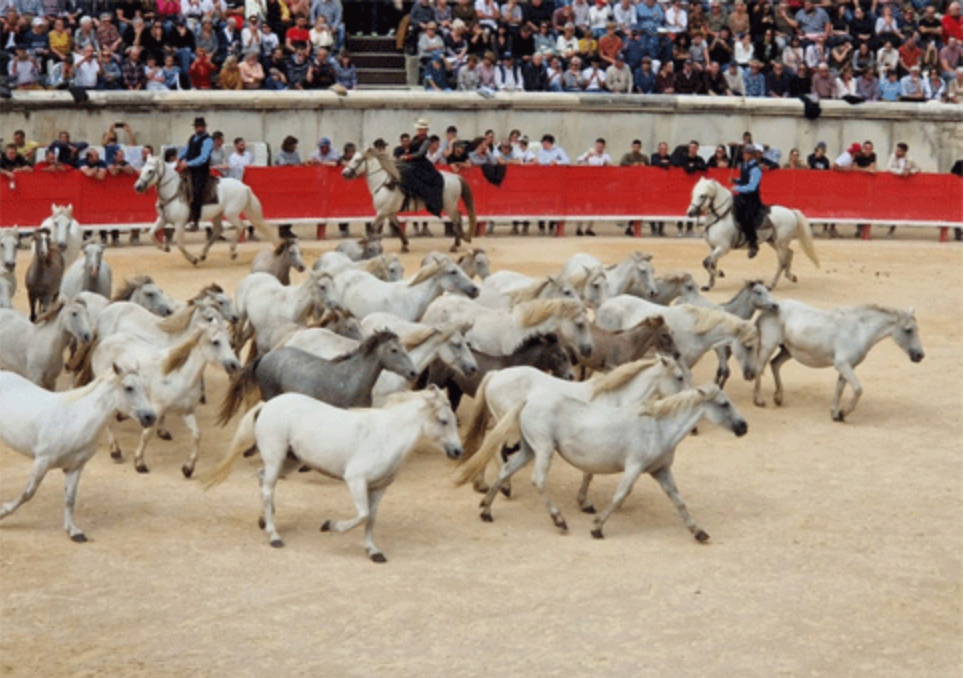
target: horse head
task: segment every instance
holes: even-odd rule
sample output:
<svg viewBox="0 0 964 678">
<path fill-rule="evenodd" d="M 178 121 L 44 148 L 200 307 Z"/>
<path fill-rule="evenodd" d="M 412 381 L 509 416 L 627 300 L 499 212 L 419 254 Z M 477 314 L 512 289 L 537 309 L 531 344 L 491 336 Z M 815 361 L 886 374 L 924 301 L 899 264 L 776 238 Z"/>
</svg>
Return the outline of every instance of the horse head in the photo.
<svg viewBox="0 0 964 678">
<path fill-rule="evenodd" d="M 40 260 L 46 261 L 50 254 L 51 234 L 49 229 L 41 227 L 35 230 L 32 236 L 33 240 L 33 248 L 35 256 Z"/>
<path fill-rule="evenodd" d="M 467 376 L 474 375 L 478 370 L 478 364 L 468 345 L 465 335 L 471 328 L 472 322 L 459 322 L 442 328 L 443 341 L 438 352 L 439 358 L 462 374 Z"/>
<path fill-rule="evenodd" d="M 907 312 L 896 311 L 898 320 L 891 335 L 894 340 L 908 355 L 912 362 L 917 363 L 922 361 L 925 355 L 920 338 L 918 325 L 916 320 L 914 308 L 910 308 Z"/>
<path fill-rule="evenodd" d="M 103 259 L 103 246 L 92 242 L 86 244 L 83 249 L 85 260 L 84 269 L 93 280 L 99 279 L 100 270 Z"/>
<path fill-rule="evenodd" d="M 82 299 L 76 298 L 64 304 L 59 315 L 63 328 L 81 344 L 89 344 L 93 339 L 94 333 L 86 303 Z"/>
<path fill-rule="evenodd" d="M 771 296 L 769 288 L 760 281 L 756 280 L 754 281 L 747 281 L 746 287 L 752 307 L 768 313 L 776 313 L 779 309 L 778 301 Z"/>
<path fill-rule="evenodd" d="M 376 355 L 383 368 L 395 373 L 410 381 L 418 378 L 418 372 L 410 357 L 404 348 L 398 336 L 394 332 L 383 330 L 372 335 L 364 341 L 361 348 L 364 353 L 369 345 Z"/>
<path fill-rule="evenodd" d="M 746 434 L 748 430 L 747 421 L 733 405 L 726 394 L 715 383 L 698 387 L 699 392 L 703 398 L 703 402 L 706 408 L 705 415 L 712 423 L 731 430 L 736 436 L 740 437 Z"/>
<path fill-rule="evenodd" d="M 18 226 L 13 227 L 0 231 L 0 259 L 4 268 L 11 273 L 15 271 L 17 250 L 19 249 L 20 233 Z"/>
<path fill-rule="evenodd" d="M 479 296 L 480 291 L 478 287 L 465 273 L 457 264 L 450 260 L 439 263 L 433 277 L 438 279 L 444 291 L 464 295 L 474 299 Z"/>
<path fill-rule="evenodd" d="M 651 263 L 652 255 L 639 252 L 634 252 L 631 257 L 635 264 L 635 273 L 638 278 L 638 282 L 650 299 L 656 299 L 659 295 L 659 288 L 656 281 L 656 275 Z"/>
<path fill-rule="evenodd" d="M 342 172 L 343 178 L 350 180 L 364 175 L 367 170 L 367 162 L 374 152 L 374 150 L 370 148 L 362 153 L 355 153 L 351 159 L 345 166 Z M 365 170 L 361 169 L 365 166 Z"/>
<path fill-rule="evenodd" d="M 608 279 L 605 271 L 602 267 L 593 269 L 584 266 L 586 276 L 582 291 L 582 297 L 585 303 L 595 308 L 599 308 L 607 299 L 608 295 Z"/>
<path fill-rule="evenodd" d="M 144 193 L 152 186 L 157 184 L 163 174 L 164 168 L 163 160 L 158 156 L 150 156 L 145 161 L 138 178 L 134 185 L 135 192 Z"/>
<path fill-rule="evenodd" d="M 140 373 L 136 364 L 130 365 L 122 365 L 115 362 L 113 366 L 113 373 L 111 377 L 119 387 L 116 392 L 114 406 L 119 413 L 128 417 L 137 419 L 143 428 L 149 428 L 157 422 L 157 415 L 148 398 L 146 380 Z"/>
<path fill-rule="evenodd" d="M 388 282 L 396 282 L 402 280 L 404 277 L 404 268 L 397 255 L 392 254 L 385 257 L 385 262 L 388 273 Z"/>
<path fill-rule="evenodd" d="M 675 359 L 666 354 L 658 353 L 657 357 L 659 372 L 656 378 L 656 393 L 659 398 L 669 397 L 691 387 L 691 379 L 689 371 Z"/>
<path fill-rule="evenodd" d="M 131 301 L 142 306 L 152 313 L 161 317 L 166 317 L 172 315 L 175 310 L 174 300 L 166 294 L 153 282 L 141 284 L 131 296 Z"/>
<path fill-rule="evenodd" d="M 279 246 L 284 248 L 285 253 L 291 266 L 300 272 L 304 272 L 306 267 L 300 247 L 300 242 L 297 236 L 293 236 L 284 238 Z"/>
<path fill-rule="evenodd" d="M 200 346 L 206 362 L 221 365 L 228 374 L 234 374 L 241 370 L 241 363 L 231 346 L 231 337 L 226 327 L 222 325 L 212 324 L 205 329 Z"/>
<path fill-rule="evenodd" d="M 53 240 L 62 253 L 69 248 L 71 232 L 76 223 L 79 229 L 79 225 L 73 218 L 73 205 L 63 206 L 52 205 L 52 215 L 42 224 L 51 230 Z"/>
<path fill-rule="evenodd" d="M 445 452 L 449 459 L 456 460 L 461 458 L 464 451 L 458 429 L 457 419 L 446 396 L 435 384 L 420 392 L 431 412 L 423 428 L 423 435 L 427 438 L 438 442 Z"/>
<path fill-rule="evenodd" d="M 711 208 L 715 200 L 717 183 L 709 178 L 701 177 L 693 187 L 691 195 L 691 202 L 687 211 L 687 216 L 693 218 L 701 215 Z"/>
</svg>

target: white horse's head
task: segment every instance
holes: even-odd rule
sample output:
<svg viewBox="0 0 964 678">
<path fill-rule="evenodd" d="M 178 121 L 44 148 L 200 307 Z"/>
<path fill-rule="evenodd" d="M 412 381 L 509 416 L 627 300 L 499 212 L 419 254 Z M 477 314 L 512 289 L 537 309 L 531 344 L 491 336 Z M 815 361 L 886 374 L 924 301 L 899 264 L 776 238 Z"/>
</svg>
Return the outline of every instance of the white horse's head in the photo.
<svg viewBox="0 0 964 678">
<path fill-rule="evenodd" d="M 923 360 L 925 355 L 921 342 L 914 309 L 910 308 L 907 312 L 896 311 L 898 320 L 891 334 L 897 345 L 905 351 L 913 362 L 917 363 Z"/>
<path fill-rule="evenodd" d="M 425 438 L 439 444 L 445 452 L 447 457 L 454 460 L 461 458 L 464 452 L 462 442 L 458 430 L 457 418 L 451 408 L 448 399 L 437 386 L 433 385 L 418 393 L 425 401 L 431 412 L 423 427 L 423 434 Z"/>
<path fill-rule="evenodd" d="M 730 430 L 738 437 L 745 435 L 748 430 L 748 425 L 746 420 L 731 402 L 725 393 L 716 384 L 709 384 L 698 387 L 698 391 L 704 399 L 705 411 L 705 417 L 714 424 Z"/>
<path fill-rule="evenodd" d="M 366 173 L 368 160 L 374 152 L 370 147 L 363 152 L 356 152 L 346 165 L 342 172 L 343 179 L 354 179 L 364 175 Z"/>
<path fill-rule="evenodd" d="M 17 251 L 20 245 L 20 229 L 16 226 L 9 228 L 0 230 L 0 261 L 5 269 L 11 273 L 15 271 Z"/>
<path fill-rule="evenodd" d="M 42 226 L 34 231 L 33 236 L 33 250 L 36 258 L 45 260 L 49 257 L 51 242 L 51 233 L 49 229 Z"/>
<path fill-rule="evenodd" d="M 634 252 L 631 256 L 635 264 L 639 283 L 650 299 L 656 299 L 659 295 L 659 288 L 656 281 L 656 275 L 653 267 L 651 263 L 652 255 L 639 252 Z"/>
<path fill-rule="evenodd" d="M 157 415 L 148 398 L 146 380 L 145 375 L 140 375 L 137 365 L 121 365 L 114 362 L 112 378 L 116 384 L 114 408 L 119 412 L 127 417 L 134 418 L 145 428 L 151 427 L 157 420 Z"/>
<path fill-rule="evenodd" d="M 138 178 L 134 186 L 135 191 L 139 193 L 144 193 L 152 186 L 157 184 L 164 171 L 164 164 L 162 159 L 158 156 L 149 156 L 145 161 Z"/>
<path fill-rule="evenodd" d="M 75 224 L 79 230 L 79 224 L 73 217 L 73 205 L 59 206 L 53 203 L 51 207 L 52 215 L 40 225 L 49 229 L 52 235 L 52 240 L 63 253 L 68 249 L 72 230 L 73 232 Z M 77 238 L 81 238 L 78 234 Z"/>
<path fill-rule="evenodd" d="M 702 177 L 697 182 L 692 189 L 691 198 L 691 202 L 687 211 L 687 216 L 692 218 L 700 216 L 713 207 L 715 202 L 719 196 L 719 192 L 723 187 L 719 183 L 712 179 Z"/>
<path fill-rule="evenodd" d="M 222 366 L 228 374 L 234 374 L 240 370 L 242 366 L 231 345 L 231 338 L 227 327 L 222 324 L 212 324 L 205 329 L 200 344 L 200 348 L 207 363 Z"/>
</svg>

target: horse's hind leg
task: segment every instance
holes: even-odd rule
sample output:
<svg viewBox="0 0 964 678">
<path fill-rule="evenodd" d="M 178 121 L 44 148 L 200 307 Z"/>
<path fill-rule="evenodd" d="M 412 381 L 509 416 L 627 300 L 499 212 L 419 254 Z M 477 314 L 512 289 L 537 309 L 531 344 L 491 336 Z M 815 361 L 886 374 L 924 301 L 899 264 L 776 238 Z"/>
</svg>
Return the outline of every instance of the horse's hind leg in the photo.
<svg viewBox="0 0 964 678">
<path fill-rule="evenodd" d="M 196 266 L 199 260 L 186 249 L 186 236 L 185 229 L 183 224 L 180 224 L 175 227 L 175 242 L 176 246 L 182 254 L 192 265 Z"/>
<path fill-rule="evenodd" d="M 582 482 L 577 495 L 577 502 L 580 508 L 584 513 L 591 514 L 595 513 L 595 508 L 592 504 L 587 503 L 588 491 L 594 476 L 589 473 L 584 473 L 583 476 Z"/>
<path fill-rule="evenodd" d="M 378 507 L 387 487 L 384 487 L 376 490 L 373 490 L 368 493 L 369 515 L 365 525 L 365 548 L 373 562 L 380 563 L 387 562 L 387 559 L 374 543 L 373 538 L 374 525 Z"/>
<path fill-rule="evenodd" d="M 401 252 L 405 253 L 409 252 L 409 242 L 405 231 L 395 216 L 389 218 L 390 226 L 393 232 L 401 241 L 402 245 Z"/>
<path fill-rule="evenodd" d="M 680 495 L 671 471 L 667 466 L 652 474 L 674 505 L 690 531 L 699 542 L 704 543 L 709 540 L 709 535 L 698 526 L 693 518 L 688 511 Z"/>
<path fill-rule="evenodd" d="M 455 252 L 459 249 L 463 235 L 461 214 L 456 210 L 448 212 L 449 217 L 453 224 L 453 231 L 455 240 L 454 244 L 450 247 L 450 252 Z"/>
<path fill-rule="evenodd" d="M 619 508 L 631 492 L 635 483 L 641 474 L 643 469 L 638 465 L 626 468 L 610 504 L 594 521 L 594 527 L 591 533 L 594 538 L 599 539 L 605 538 L 602 530 L 605 523 L 613 512 Z M 593 477 L 589 474 L 589 478 Z"/>
<path fill-rule="evenodd" d="M 229 246 L 231 259 L 236 260 L 238 256 L 237 248 L 241 235 L 244 231 L 244 226 L 238 214 L 232 217 L 225 215 L 228 220 L 235 228 L 234 238 L 230 240 Z M 215 230 L 219 232 L 223 231 L 221 224 L 221 218 L 219 217 L 212 221 L 216 222 Z"/>
<path fill-rule="evenodd" d="M 771 370 L 773 374 L 775 387 L 774 398 L 774 404 L 778 406 L 782 406 L 784 401 L 784 391 L 780 371 L 782 365 L 792 357 L 785 346 L 781 346 L 780 352 L 770 362 Z M 761 372 L 765 363 L 761 362 Z"/>
<path fill-rule="evenodd" d="M 76 542 L 81 543 L 86 542 L 87 539 L 83 532 L 76 526 L 73 519 L 73 515 L 80 475 L 83 469 L 82 467 L 71 470 L 64 470 L 65 476 L 65 504 L 64 527 L 71 539 Z"/>
<path fill-rule="evenodd" d="M 492 522 L 491 510 L 491 506 L 503 482 L 509 478 L 525 466 L 534 456 L 531 450 L 527 445 L 523 445 L 519 453 L 512 455 L 507 463 L 502 466 L 498 476 L 480 503 L 481 512 L 479 517 L 485 522 Z"/>
<path fill-rule="evenodd" d="M 723 388 L 730 375 L 730 371 L 728 363 L 730 350 L 729 347 L 723 346 L 717 346 L 714 350 L 718 359 L 718 367 L 716 375 L 716 382 L 721 389 Z"/>
<path fill-rule="evenodd" d="M 201 433 L 195 414 L 193 412 L 182 415 L 182 419 L 192 434 L 192 451 L 189 459 L 181 468 L 183 474 L 185 478 L 190 478 L 193 474 L 199 455 L 199 449 Z"/>
<path fill-rule="evenodd" d="M 50 467 L 50 463 L 45 459 L 35 458 L 31 475 L 21 494 L 14 500 L 0 506 L 0 519 L 4 518 L 12 513 L 23 504 L 31 499 L 35 493 Z"/>
<path fill-rule="evenodd" d="M 276 530 L 274 518 L 274 495 L 276 484 L 286 457 L 286 452 L 279 455 L 272 453 L 264 448 L 260 448 L 264 465 L 261 475 L 261 488 L 263 504 L 263 528 L 268 536 L 270 545 L 276 548 L 283 547 L 283 542 Z"/>
<path fill-rule="evenodd" d="M 542 445 L 538 450 L 534 451 L 535 461 L 532 478 L 532 483 L 544 501 L 554 525 L 564 533 L 568 532 L 568 526 L 560 510 L 551 500 L 546 489 L 546 482 L 554 451 L 551 446 Z M 530 445 L 523 439 L 521 447 L 525 448 Z"/>
<path fill-rule="evenodd" d="M 796 276 L 790 273 L 790 268 L 793 257 L 793 253 L 788 246 L 779 246 L 771 243 L 777 253 L 778 265 L 776 273 L 769 289 L 775 289 L 780 277 L 781 273 L 785 275 L 790 282 L 797 282 Z"/>
<path fill-rule="evenodd" d="M 200 255 L 199 258 L 200 261 L 205 261 L 211 248 L 221 235 L 223 231 L 220 217 L 216 217 L 211 220 L 212 227 L 210 235 L 206 240 Z"/>
</svg>

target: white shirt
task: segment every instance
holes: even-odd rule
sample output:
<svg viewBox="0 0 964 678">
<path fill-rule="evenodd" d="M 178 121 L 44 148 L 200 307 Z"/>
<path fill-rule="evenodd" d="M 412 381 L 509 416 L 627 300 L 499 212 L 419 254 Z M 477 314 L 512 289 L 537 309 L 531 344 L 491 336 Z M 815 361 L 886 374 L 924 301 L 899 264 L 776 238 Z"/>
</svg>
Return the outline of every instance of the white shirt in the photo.
<svg viewBox="0 0 964 678">
<path fill-rule="evenodd" d="M 238 154 L 236 150 L 228 158 L 227 163 L 228 167 L 227 176 L 239 180 L 243 179 L 245 168 L 251 164 L 253 160 L 250 152 L 246 150 L 243 154 Z"/>
<path fill-rule="evenodd" d="M 536 155 L 537 162 L 541 165 L 549 165 L 554 163 L 566 165 L 570 164 L 570 159 L 563 149 L 557 146 L 554 146 L 548 150 L 541 148 Z"/>
<path fill-rule="evenodd" d="M 593 166 L 601 166 L 612 165 L 612 161 L 611 157 L 608 153 L 596 154 L 594 147 L 577 158 L 577 163 L 584 163 Z"/>
<path fill-rule="evenodd" d="M 589 10 L 589 21 L 591 29 L 605 30 L 606 24 L 612 17 L 612 10 L 608 4 L 603 6 L 593 5 Z"/>
<path fill-rule="evenodd" d="M 501 91 L 516 91 L 523 92 L 524 88 L 520 70 L 518 66 L 511 68 L 506 68 L 502 65 L 498 65 L 495 71 L 495 80 L 496 88 Z"/>
<path fill-rule="evenodd" d="M 95 57 L 93 60 L 82 63 L 84 57 L 77 53 L 74 58 L 75 64 L 75 81 L 78 87 L 91 88 L 97 86 L 97 77 L 100 71 L 100 65 Z"/>
<path fill-rule="evenodd" d="M 536 163 L 537 159 L 535 153 L 528 147 L 524 150 L 518 147 L 514 151 L 514 158 L 520 160 L 524 164 L 531 164 Z"/>
<path fill-rule="evenodd" d="M 854 160 L 850 153 L 845 151 L 834 162 L 834 164 L 841 167 L 850 167 L 854 165 Z"/>
<path fill-rule="evenodd" d="M 590 67 L 583 70 L 580 77 L 586 82 L 585 91 L 596 91 L 604 88 L 605 80 L 605 73 L 603 70 Z"/>
<path fill-rule="evenodd" d="M 671 6 L 665 13 L 665 24 L 668 32 L 675 33 L 685 32 L 688 24 L 688 19 L 686 11 L 681 8 L 677 9 Z"/>
</svg>

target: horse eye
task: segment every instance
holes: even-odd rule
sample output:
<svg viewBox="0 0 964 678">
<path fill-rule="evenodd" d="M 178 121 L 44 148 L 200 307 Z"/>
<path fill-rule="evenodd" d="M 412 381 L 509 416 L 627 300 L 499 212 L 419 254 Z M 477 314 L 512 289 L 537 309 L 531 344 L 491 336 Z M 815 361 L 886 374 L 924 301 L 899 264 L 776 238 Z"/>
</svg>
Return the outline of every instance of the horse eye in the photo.
<svg viewBox="0 0 964 678">
<path fill-rule="evenodd" d="M 913 329 L 911 328 L 906 328 L 905 327 L 904 332 L 908 334 L 912 334 L 913 333 Z"/>
<path fill-rule="evenodd" d="M 129 394 L 131 394 L 134 392 L 134 388 L 130 386 L 125 386 L 124 389 L 125 392 Z"/>
<path fill-rule="evenodd" d="M 220 347 L 221 345 L 221 344 L 220 340 L 216 340 L 212 341 L 212 346 L 216 347 Z"/>
</svg>

